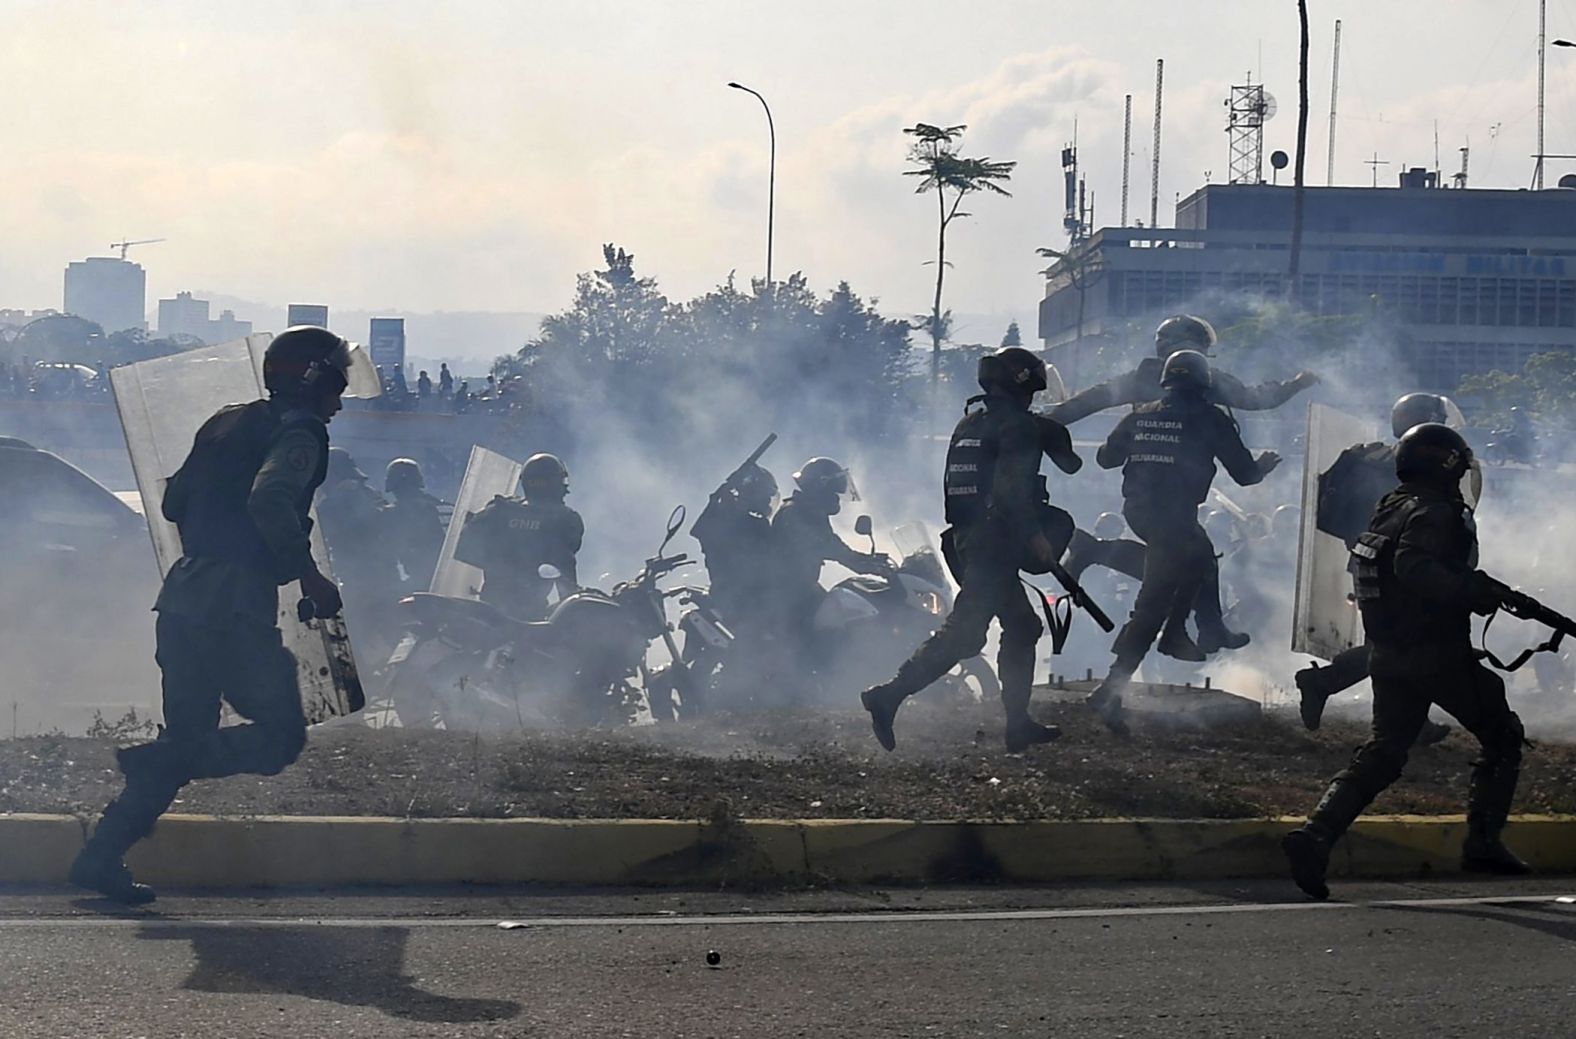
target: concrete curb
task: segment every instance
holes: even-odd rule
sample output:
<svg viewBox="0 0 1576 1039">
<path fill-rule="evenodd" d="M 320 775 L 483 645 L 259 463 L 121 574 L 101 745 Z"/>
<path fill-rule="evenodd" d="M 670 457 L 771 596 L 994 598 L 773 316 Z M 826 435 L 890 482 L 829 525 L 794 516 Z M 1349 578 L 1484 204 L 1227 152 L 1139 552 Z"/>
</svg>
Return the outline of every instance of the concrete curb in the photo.
<svg viewBox="0 0 1576 1039">
<path fill-rule="evenodd" d="M 156 884 L 198 887 L 409 885 L 461 883 L 670 886 L 773 886 L 806 884 L 1041 883 L 1083 879 L 1148 880 L 1281 876 L 1286 868 L 1277 842 L 1297 820 L 1114 820 L 1014 822 L 918 822 L 895 820 L 750 820 L 715 823 L 656 820 L 509 820 L 282 817 L 225 818 L 171 815 L 128 858 L 138 876 Z M 1424 876 L 1457 872 L 1465 819 L 1454 817 L 1368 817 L 1337 846 L 1332 874 L 1370 877 Z M 0 884 L 59 884 L 84 837 L 85 823 L 75 816 L 0 814 Z M 1506 840 L 1540 872 L 1576 871 L 1576 816 L 1528 816 L 1512 819 Z"/>
</svg>

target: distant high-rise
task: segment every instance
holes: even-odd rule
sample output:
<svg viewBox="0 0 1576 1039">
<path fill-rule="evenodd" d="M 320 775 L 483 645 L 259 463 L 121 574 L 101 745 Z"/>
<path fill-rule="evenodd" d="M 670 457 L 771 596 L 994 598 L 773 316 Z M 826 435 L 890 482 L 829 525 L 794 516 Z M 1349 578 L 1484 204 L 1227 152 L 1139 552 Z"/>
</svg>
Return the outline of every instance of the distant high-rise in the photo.
<svg viewBox="0 0 1576 1039">
<path fill-rule="evenodd" d="M 103 257 L 94 257 L 68 264 L 64 277 L 64 312 L 98 323 L 106 334 L 132 329 L 145 330 L 146 273 L 140 265 L 123 259 Z"/>
<path fill-rule="evenodd" d="M 287 310 L 287 327 L 293 327 L 299 325 L 312 325 L 328 328 L 328 307 L 324 305 L 302 304 L 289 304 Z"/>
<path fill-rule="evenodd" d="M 403 318 L 371 318 L 369 326 L 368 353 L 372 362 L 391 376 L 395 365 L 404 365 L 406 344 Z"/>
<path fill-rule="evenodd" d="M 224 343 L 250 335 L 252 330 L 251 322 L 238 320 L 230 309 L 223 311 L 218 319 L 210 318 L 210 301 L 194 298 L 190 292 L 179 292 L 176 297 L 158 300 L 158 334 L 163 337 L 179 334 L 193 336 L 209 344 Z"/>
</svg>

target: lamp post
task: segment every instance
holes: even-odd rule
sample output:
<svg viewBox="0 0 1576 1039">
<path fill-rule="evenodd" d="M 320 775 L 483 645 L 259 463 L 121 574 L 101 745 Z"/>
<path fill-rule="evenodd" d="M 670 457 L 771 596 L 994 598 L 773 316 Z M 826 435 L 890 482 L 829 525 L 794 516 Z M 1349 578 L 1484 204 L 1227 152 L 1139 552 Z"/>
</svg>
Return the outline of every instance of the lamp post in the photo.
<svg viewBox="0 0 1576 1039">
<path fill-rule="evenodd" d="M 773 284 L 772 267 L 775 182 L 775 130 L 770 109 L 764 97 L 756 91 L 737 82 L 728 82 L 727 87 L 744 91 L 756 97 L 762 105 L 767 117 L 770 137 L 770 153 L 769 176 L 767 244 L 766 269 L 766 280 L 769 289 Z"/>
</svg>

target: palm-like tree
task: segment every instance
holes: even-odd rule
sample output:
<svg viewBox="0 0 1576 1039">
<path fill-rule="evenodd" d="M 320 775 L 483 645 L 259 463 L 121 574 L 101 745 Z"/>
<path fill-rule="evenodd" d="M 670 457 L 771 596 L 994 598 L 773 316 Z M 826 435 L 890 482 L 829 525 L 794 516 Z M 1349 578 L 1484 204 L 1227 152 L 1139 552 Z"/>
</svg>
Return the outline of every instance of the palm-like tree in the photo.
<svg viewBox="0 0 1576 1039">
<path fill-rule="evenodd" d="M 944 127 L 919 123 L 902 131 L 913 138 L 908 159 L 916 168 L 904 171 L 904 175 L 922 178 L 915 193 L 935 192 L 938 202 L 938 228 L 937 277 L 932 311 L 926 323 L 933 342 L 932 381 L 939 377 L 941 347 L 949 321 L 941 308 L 946 265 L 946 230 L 954 219 L 971 215 L 959 209 L 963 200 L 970 193 L 986 191 L 1009 197 L 1011 193 L 998 183 L 1009 180 L 1016 161 L 994 161 L 987 157 L 973 158 L 958 155 L 956 149 L 967 126 L 957 125 Z"/>
</svg>

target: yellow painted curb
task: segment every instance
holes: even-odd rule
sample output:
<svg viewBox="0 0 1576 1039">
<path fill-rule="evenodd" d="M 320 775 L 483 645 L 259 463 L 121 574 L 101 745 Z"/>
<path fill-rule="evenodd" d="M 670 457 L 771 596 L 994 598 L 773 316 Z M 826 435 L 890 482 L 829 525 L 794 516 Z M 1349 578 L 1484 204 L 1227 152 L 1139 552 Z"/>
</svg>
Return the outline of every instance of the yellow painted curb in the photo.
<svg viewBox="0 0 1576 1039">
<path fill-rule="evenodd" d="M 452 883 L 681 886 L 979 882 L 1044 883 L 1083 879 L 1146 880 L 1278 876 L 1285 872 L 1278 840 L 1297 820 L 1108 820 L 1015 822 L 919 822 L 896 820 L 754 820 L 715 822 L 648 820 L 512 820 L 272 817 L 234 818 L 171 815 L 128 858 L 137 875 L 154 883 L 198 887 L 409 885 Z M 1456 872 L 1465 819 L 1456 816 L 1363 818 L 1337 847 L 1331 866 L 1337 875 L 1420 876 Z M 83 822 L 71 816 L 0 815 L 0 884 L 60 884 L 84 837 Z M 1506 840 L 1540 872 L 1576 871 L 1576 817 L 1529 816 L 1512 819 Z"/>
</svg>

